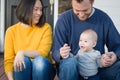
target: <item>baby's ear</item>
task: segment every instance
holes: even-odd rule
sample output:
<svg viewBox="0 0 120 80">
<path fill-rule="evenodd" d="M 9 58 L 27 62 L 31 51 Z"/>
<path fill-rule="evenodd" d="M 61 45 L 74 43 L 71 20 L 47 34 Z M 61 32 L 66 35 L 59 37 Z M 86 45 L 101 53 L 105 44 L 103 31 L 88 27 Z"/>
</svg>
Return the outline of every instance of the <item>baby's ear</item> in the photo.
<svg viewBox="0 0 120 80">
<path fill-rule="evenodd" d="M 97 46 L 96 45 L 96 42 L 93 42 L 93 47 Z"/>
</svg>

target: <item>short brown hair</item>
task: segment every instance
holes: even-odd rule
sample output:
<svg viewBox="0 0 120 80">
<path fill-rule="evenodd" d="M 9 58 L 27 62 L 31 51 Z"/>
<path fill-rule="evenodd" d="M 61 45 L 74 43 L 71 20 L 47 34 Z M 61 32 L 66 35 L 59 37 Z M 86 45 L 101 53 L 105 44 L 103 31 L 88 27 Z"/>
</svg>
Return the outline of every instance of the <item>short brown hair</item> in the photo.
<svg viewBox="0 0 120 80">
<path fill-rule="evenodd" d="M 32 25 L 32 20 L 33 10 L 36 0 L 20 0 L 20 1 L 16 9 L 16 14 L 17 18 L 19 21 L 24 23 L 25 24 Z M 42 10 L 42 15 L 39 20 L 39 21 L 36 25 L 40 26 L 39 27 L 43 25 L 46 21 L 43 9 Z M 42 0 L 40 0 L 40 1 L 43 7 L 43 3 Z"/>
<path fill-rule="evenodd" d="M 75 0 L 79 3 L 80 3 L 85 0 Z M 95 0 L 90 0 L 90 2 L 93 2 Z"/>
</svg>

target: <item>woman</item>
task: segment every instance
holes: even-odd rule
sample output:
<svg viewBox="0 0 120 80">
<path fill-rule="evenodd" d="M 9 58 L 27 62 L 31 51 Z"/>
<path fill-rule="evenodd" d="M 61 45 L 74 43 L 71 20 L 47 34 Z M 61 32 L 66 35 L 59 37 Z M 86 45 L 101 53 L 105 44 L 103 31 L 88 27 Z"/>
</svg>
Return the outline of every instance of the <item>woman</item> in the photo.
<svg viewBox="0 0 120 80">
<path fill-rule="evenodd" d="M 16 11 L 16 15 L 19 21 L 18 23 L 8 28 L 6 32 L 5 41 L 5 46 L 4 63 L 5 71 L 9 80 L 53 80 L 56 73 L 55 69 L 49 61 L 48 59 L 52 44 L 52 31 L 50 25 L 47 23 L 45 23 L 45 17 L 43 11 L 43 5 L 42 0 L 21 0 L 17 7 Z"/>
</svg>

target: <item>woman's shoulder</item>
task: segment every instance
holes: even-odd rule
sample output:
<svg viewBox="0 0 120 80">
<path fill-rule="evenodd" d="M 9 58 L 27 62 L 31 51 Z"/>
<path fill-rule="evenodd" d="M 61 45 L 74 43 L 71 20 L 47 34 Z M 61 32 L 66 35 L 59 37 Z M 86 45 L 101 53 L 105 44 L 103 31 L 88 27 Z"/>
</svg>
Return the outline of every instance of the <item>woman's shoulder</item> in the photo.
<svg viewBox="0 0 120 80">
<path fill-rule="evenodd" d="M 52 33 L 52 28 L 50 24 L 46 22 L 46 23 L 41 26 L 42 27 L 35 26 L 35 28 L 34 29 L 40 32 L 51 31 Z"/>
<path fill-rule="evenodd" d="M 19 22 L 7 28 L 6 32 L 12 31 L 16 31 L 15 30 L 19 25 L 20 23 Z"/>
<path fill-rule="evenodd" d="M 50 24 L 46 22 L 44 25 L 43 24 L 41 28 L 51 28 L 51 25 Z"/>
<path fill-rule="evenodd" d="M 51 27 L 49 23 L 46 22 L 43 26 L 50 27 Z"/>
</svg>

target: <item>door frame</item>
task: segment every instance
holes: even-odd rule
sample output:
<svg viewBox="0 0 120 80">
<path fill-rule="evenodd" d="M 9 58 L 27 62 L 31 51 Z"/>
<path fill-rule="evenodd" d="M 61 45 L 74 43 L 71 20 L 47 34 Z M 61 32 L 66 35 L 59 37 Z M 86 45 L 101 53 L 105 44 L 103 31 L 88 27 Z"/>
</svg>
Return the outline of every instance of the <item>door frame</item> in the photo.
<svg viewBox="0 0 120 80">
<path fill-rule="evenodd" d="M 54 0 L 54 27 L 55 29 L 55 25 L 58 18 L 58 4 L 59 0 Z M 53 30 L 54 30 L 54 29 L 53 28 Z"/>
<path fill-rule="evenodd" d="M 0 4 L 0 11 L 1 9 L 0 14 L 0 22 L 1 20 L 0 25 L 0 52 L 3 52 L 4 48 L 3 50 L 4 46 L 4 35 L 5 31 L 4 33 L 5 27 L 5 0 L 0 0 L 1 1 Z"/>
</svg>

